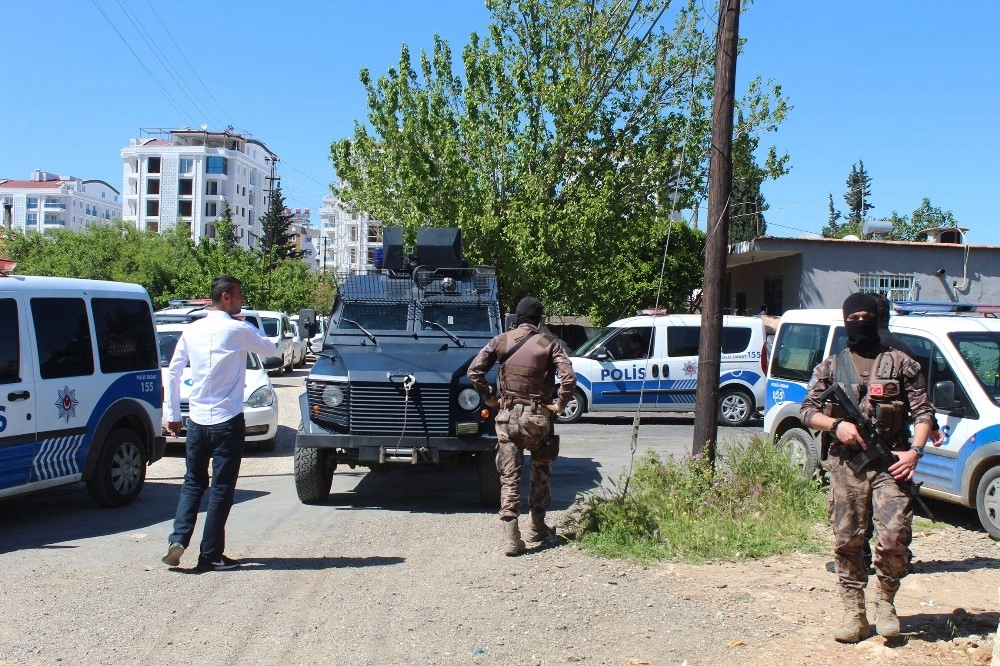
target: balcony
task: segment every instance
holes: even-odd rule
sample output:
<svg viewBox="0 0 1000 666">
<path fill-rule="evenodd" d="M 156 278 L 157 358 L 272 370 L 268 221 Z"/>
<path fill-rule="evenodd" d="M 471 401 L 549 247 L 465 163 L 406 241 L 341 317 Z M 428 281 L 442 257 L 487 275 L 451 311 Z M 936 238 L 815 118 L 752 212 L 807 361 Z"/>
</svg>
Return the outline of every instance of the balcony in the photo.
<svg viewBox="0 0 1000 666">
<path fill-rule="evenodd" d="M 65 209 L 66 207 L 65 203 L 59 202 L 43 202 L 43 208 L 48 210 L 55 209 Z"/>
</svg>

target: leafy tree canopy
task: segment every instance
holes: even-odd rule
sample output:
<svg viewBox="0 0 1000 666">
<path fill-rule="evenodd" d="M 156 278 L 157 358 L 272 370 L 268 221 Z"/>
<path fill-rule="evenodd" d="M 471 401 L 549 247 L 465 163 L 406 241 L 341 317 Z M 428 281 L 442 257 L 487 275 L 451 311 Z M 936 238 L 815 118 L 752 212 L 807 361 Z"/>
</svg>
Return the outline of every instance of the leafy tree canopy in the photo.
<svg viewBox="0 0 1000 666">
<path fill-rule="evenodd" d="M 588 313 L 597 320 L 617 316 L 626 297 L 629 309 L 653 301 L 661 264 L 648 257 L 661 254 L 672 210 L 690 209 L 705 196 L 715 55 L 712 25 L 699 12 L 703 3 L 690 0 L 673 14 L 673 26 L 668 25 L 669 2 L 648 0 L 487 0 L 493 19 L 486 35 L 472 34 L 462 53 L 462 75 L 453 72 L 451 46 L 436 36 L 431 53 L 421 52 L 415 64 L 404 44 L 398 64 L 376 80 L 367 68 L 360 73 L 369 105 L 368 124 L 356 122 L 353 137 L 333 142 L 330 155 L 341 182 L 333 190 L 349 206 L 366 211 L 386 224 L 403 226 L 411 243 L 418 226 L 460 226 L 468 260 L 497 266 L 507 308 L 527 293 L 540 297 L 550 313 Z M 788 109 L 779 86 L 756 78 L 739 102 L 748 135 L 776 128 Z M 670 293 L 690 293 L 701 281 L 700 246 L 695 244 L 679 263 L 696 265 L 697 271 L 666 274 Z M 671 254 L 689 245 L 686 240 L 671 245 Z"/>
<path fill-rule="evenodd" d="M 939 207 L 932 206 L 929 198 L 924 197 L 919 208 L 913 211 L 909 220 L 906 215 L 900 216 L 894 211 L 891 219 L 893 224 L 890 236 L 893 240 L 912 241 L 923 241 L 927 239 L 926 229 L 940 227 L 957 227 L 957 222 L 951 211 L 944 211 Z"/>
</svg>

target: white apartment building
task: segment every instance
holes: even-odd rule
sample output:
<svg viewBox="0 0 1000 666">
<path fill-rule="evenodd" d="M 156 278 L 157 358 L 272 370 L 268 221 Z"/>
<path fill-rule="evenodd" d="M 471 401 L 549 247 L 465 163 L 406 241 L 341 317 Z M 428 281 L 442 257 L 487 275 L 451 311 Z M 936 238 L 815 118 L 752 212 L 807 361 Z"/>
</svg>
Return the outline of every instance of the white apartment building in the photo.
<svg viewBox="0 0 1000 666">
<path fill-rule="evenodd" d="M 319 232 L 318 246 L 319 252 L 319 270 L 326 272 L 334 272 L 343 277 L 353 272 L 373 267 L 375 249 L 382 247 L 382 223 L 363 212 L 350 212 L 335 195 L 329 195 L 324 197 L 320 215 L 322 222 Z"/>
<path fill-rule="evenodd" d="M 199 131 L 186 128 L 170 130 L 140 130 L 140 138 L 131 138 L 130 145 L 120 150 L 123 163 L 123 219 L 142 229 L 161 232 L 183 221 L 190 225 L 192 238 L 196 243 L 202 237 L 215 238 L 215 222 L 222 212 L 224 200 L 229 203 L 239 242 L 244 248 L 255 248 L 261 233 L 260 217 L 266 213 L 268 205 L 269 178 L 278 159 L 262 142 L 230 131 L 213 132 L 203 128 Z"/>
<path fill-rule="evenodd" d="M 95 223 L 106 223 L 122 217 L 122 207 L 119 191 L 102 180 L 83 180 L 70 176 L 59 176 L 46 171 L 34 170 L 28 180 L 0 180 L 0 201 L 2 205 L 2 224 L 6 227 L 24 232 L 31 231 L 46 233 L 56 229 L 79 231 Z"/>
<path fill-rule="evenodd" d="M 312 272 L 319 270 L 321 259 L 318 249 L 319 245 L 319 230 L 312 226 L 310 214 L 310 208 L 285 208 L 284 213 L 293 215 L 289 229 L 292 238 L 297 250 L 302 252 L 301 260 L 308 264 Z"/>
</svg>

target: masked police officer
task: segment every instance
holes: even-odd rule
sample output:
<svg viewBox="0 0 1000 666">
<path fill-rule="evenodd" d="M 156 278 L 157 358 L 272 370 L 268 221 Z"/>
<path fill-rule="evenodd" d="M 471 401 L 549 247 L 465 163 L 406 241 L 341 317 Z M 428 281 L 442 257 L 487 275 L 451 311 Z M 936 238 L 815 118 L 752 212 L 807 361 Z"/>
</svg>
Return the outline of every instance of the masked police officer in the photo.
<svg viewBox="0 0 1000 666">
<path fill-rule="evenodd" d="M 843 310 L 849 348 L 824 360 L 814 371 L 800 414 L 803 424 L 832 436 L 828 465 L 831 481 L 830 517 L 835 537 L 834 556 L 845 612 L 843 624 L 833 633 L 836 641 L 855 643 L 871 635 L 866 613 L 864 590 L 869 579 L 862 548 L 870 512 L 875 524 L 878 542 L 874 553 L 877 581 L 876 631 L 883 637 L 899 636 L 900 627 L 893 602 L 902 578 L 907 574 L 913 510 L 911 498 L 898 484 L 911 481 L 917 461 L 930 434 L 934 414 L 925 392 L 925 380 L 916 361 L 899 350 L 887 347 L 880 339 L 877 301 L 869 294 L 854 293 L 844 301 Z M 857 400 L 864 416 L 879 415 L 878 427 L 895 453 L 893 461 L 877 461 L 856 473 L 847 464 L 865 445 L 855 425 L 832 408 L 826 413 L 819 397 L 835 381 Z M 913 443 L 908 440 L 910 420 L 913 424 Z"/>
<path fill-rule="evenodd" d="M 519 488 L 524 450 L 531 452 L 530 493 L 530 522 L 527 540 L 533 542 L 542 542 L 552 533 L 545 523 L 545 513 L 550 501 L 550 468 L 558 453 L 558 441 L 551 437 L 553 415 L 561 412 L 572 395 L 576 385 L 576 376 L 569 358 L 556 339 L 538 330 L 543 310 L 542 303 L 536 298 L 528 296 L 521 299 L 516 308 L 515 328 L 493 338 L 472 361 L 467 374 L 477 391 L 490 405 L 499 408 L 495 418 L 498 441 L 496 463 L 501 482 L 501 518 L 504 535 L 504 554 L 511 557 L 525 551 L 525 544 L 519 531 L 520 495 Z M 489 369 L 499 361 L 499 396 L 493 396 L 484 378 Z M 556 401 L 552 402 L 556 371 L 559 375 L 560 385 Z"/>
</svg>

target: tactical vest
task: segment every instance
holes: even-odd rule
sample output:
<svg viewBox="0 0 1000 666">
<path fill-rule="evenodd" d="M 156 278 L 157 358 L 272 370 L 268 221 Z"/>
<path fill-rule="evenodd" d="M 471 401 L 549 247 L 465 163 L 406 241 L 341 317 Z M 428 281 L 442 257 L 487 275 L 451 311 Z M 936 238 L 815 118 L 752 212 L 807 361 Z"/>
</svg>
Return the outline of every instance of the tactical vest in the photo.
<svg viewBox="0 0 1000 666">
<path fill-rule="evenodd" d="M 499 373 L 499 382 L 502 396 L 528 399 L 538 401 L 547 402 L 554 387 L 554 373 L 552 373 L 550 347 L 556 343 L 555 338 L 539 332 L 515 350 L 513 354 L 502 363 Z M 520 327 L 504 334 L 497 344 L 497 356 L 502 359 L 509 349 L 513 349 L 530 331 Z"/>
<path fill-rule="evenodd" d="M 856 362 L 867 364 L 868 360 L 852 354 L 848 348 L 840 352 L 834 358 L 833 381 L 841 384 L 849 389 L 857 401 L 862 412 L 870 417 L 875 414 L 875 426 L 880 436 L 894 447 L 908 448 L 908 431 L 906 427 L 909 405 L 902 386 L 902 370 L 898 363 L 898 357 L 884 348 L 872 361 L 866 381 L 856 367 Z M 845 416 L 835 407 L 834 418 Z"/>
</svg>

